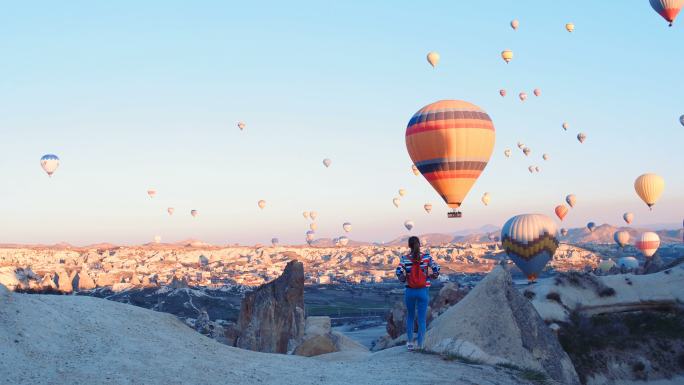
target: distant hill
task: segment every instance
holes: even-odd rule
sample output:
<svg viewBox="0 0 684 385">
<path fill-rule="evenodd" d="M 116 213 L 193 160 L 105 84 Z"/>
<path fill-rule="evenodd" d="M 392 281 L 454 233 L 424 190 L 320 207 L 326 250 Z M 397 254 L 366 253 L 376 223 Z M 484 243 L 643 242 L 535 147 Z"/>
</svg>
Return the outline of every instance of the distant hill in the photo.
<svg viewBox="0 0 684 385">
<path fill-rule="evenodd" d="M 647 229 L 627 227 L 618 227 L 607 224 L 603 224 L 594 228 L 594 232 L 590 232 L 587 228 L 576 228 L 568 229 L 568 236 L 561 237 L 561 241 L 574 244 L 591 243 L 606 243 L 611 244 L 615 242 L 613 236 L 616 231 L 626 230 L 630 235 L 630 244 L 634 244 L 635 240 L 644 232 L 652 230 Z M 662 243 L 678 243 L 682 242 L 683 228 L 676 230 L 661 230 L 655 231 L 659 236 Z"/>
</svg>

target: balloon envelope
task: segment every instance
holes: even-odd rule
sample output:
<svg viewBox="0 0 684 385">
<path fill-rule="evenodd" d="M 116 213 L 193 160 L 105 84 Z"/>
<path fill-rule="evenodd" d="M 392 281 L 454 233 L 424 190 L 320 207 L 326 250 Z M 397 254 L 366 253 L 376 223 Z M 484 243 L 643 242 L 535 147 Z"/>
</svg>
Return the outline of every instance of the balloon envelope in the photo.
<svg viewBox="0 0 684 385">
<path fill-rule="evenodd" d="M 575 206 L 576 202 L 576 197 L 574 194 L 570 194 L 566 196 L 566 201 L 571 208 L 572 208 Z"/>
<path fill-rule="evenodd" d="M 167 211 L 169 215 L 173 215 L 173 214 L 175 210 L 173 207 L 169 207 L 168 206 Z"/>
<path fill-rule="evenodd" d="M 629 256 L 630 257 L 625 257 L 619 258 L 617 263 L 618 267 L 628 269 L 635 269 L 639 267 L 639 263 L 638 261 L 635 257 Z"/>
<path fill-rule="evenodd" d="M 418 169 L 415 165 L 412 165 L 412 170 L 413 174 L 417 176 L 421 174 L 420 173 Z"/>
<path fill-rule="evenodd" d="M 534 281 L 555 253 L 559 243 L 556 236 L 557 230 L 554 221 L 546 215 L 538 214 L 523 214 L 511 218 L 504 224 L 501 233 L 502 246 L 509 257 L 530 281 Z"/>
<path fill-rule="evenodd" d="M 349 240 L 346 236 L 342 236 L 338 238 L 339 245 L 343 247 L 348 245 Z"/>
<path fill-rule="evenodd" d="M 315 211 L 310 211 L 309 214 L 309 216 L 311 220 L 315 220 L 317 217 L 317 212 Z"/>
<path fill-rule="evenodd" d="M 500 88 L 499 93 L 501 97 L 505 97 L 506 95 L 506 91 L 505 89 L 501 89 Z"/>
<path fill-rule="evenodd" d="M 664 191 L 665 184 L 664 179 L 660 176 L 652 173 L 648 173 L 639 176 L 634 183 L 634 187 L 637 194 L 647 205 L 650 209 L 655 204 Z"/>
<path fill-rule="evenodd" d="M 266 206 L 266 201 L 264 200 L 259 200 L 258 202 L 258 206 L 261 210 L 262 209 Z"/>
<path fill-rule="evenodd" d="M 590 232 L 594 232 L 593 231 L 595 227 L 596 226 L 594 222 L 589 222 L 586 227 L 587 227 L 587 228 Z"/>
<path fill-rule="evenodd" d="M 563 122 L 562 124 L 562 128 L 567 131 L 568 127 L 569 129 L 569 124 L 567 122 Z"/>
<path fill-rule="evenodd" d="M 44 171 L 51 177 L 56 170 L 59 166 L 60 162 L 59 157 L 53 154 L 47 154 L 42 156 L 40 160 L 40 164 Z"/>
<path fill-rule="evenodd" d="M 485 192 L 482 197 L 481 199 L 484 205 L 487 206 L 490 201 L 490 194 L 487 192 Z"/>
<path fill-rule="evenodd" d="M 660 244 L 660 238 L 656 233 L 652 232 L 644 232 L 641 236 L 636 242 L 635 247 L 641 251 L 644 256 L 648 258 L 653 256 L 659 248 Z"/>
<path fill-rule="evenodd" d="M 331 164 L 331 160 L 327 158 L 323 160 L 323 163 L 326 168 L 328 168 Z"/>
<path fill-rule="evenodd" d="M 317 224 L 315 222 L 311 222 L 313 223 L 310 223 L 309 228 L 310 226 L 310 230 L 315 231 L 317 230 Z"/>
<path fill-rule="evenodd" d="M 524 147 L 522 151 L 523 151 L 524 155 L 527 156 L 531 153 L 531 149 L 528 148 L 528 147 Z"/>
<path fill-rule="evenodd" d="M 428 213 L 430 213 L 432 209 L 432 205 L 431 203 L 428 203 L 424 204 L 424 210 Z"/>
<path fill-rule="evenodd" d="M 534 95 L 537 97 L 539 97 L 541 94 L 541 90 L 539 88 L 535 88 L 533 91 Z"/>
<path fill-rule="evenodd" d="M 344 231 L 348 233 L 349 232 L 352 230 L 352 226 L 351 223 L 347 222 L 345 222 L 342 226 Z"/>
<path fill-rule="evenodd" d="M 567 236 L 568 232 L 569 231 L 565 228 L 561 228 L 560 232 L 562 236 Z"/>
<path fill-rule="evenodd" d="M 501 56 L 503 60 L 507 63 L 509 63 L 513 58 L 513 52 L 510 50 L 505 50 L 501 52 Z"/>
<path fill-rule="evenodd" d="M 517 29 L 519 25 L 519 21 L 516 19 L 515 19 L 510 22 L 511 27 L 515 30 L 517 30 Z"/>
<path fill-rule="evenodd" d="M 627 224 L 631 224 L 634 218 L 634 214 L 630 212 L 627 212 L 623 214 L 623 218 L 624 220 Z"/>
<path fill-rule="evenodd" d="M 522 101 L 525 101 L 527 98 L 527 94 L 525 92 L 521 92 L 519 95 L 519 99 Z"/>
<path fill-rule="evenodd" d="M 394 197 L 396 198 L 393 198 L 393 205 L 398 208 L 401 201 L 402 200 L 398 197 Z"/>
<path fill-rule="evenodd" d="M 671 27 L 681 9 L 684 4 L 684 0 L 650 0 L 650 4 L 654 10 L 666 20 Z"/>
<path fill-rule="evenodd" d="M 569 32 L 573 32 L 575 28 L 574 24 L 572 23 L 567 23 L 565 26 L 566 30 Z"/>
<path fill-rule="evenodd" d="M 457 100 L 442 100 L 423 107 L 412 117 L 407 126 L 405 139 L 408 152 L 412 160 L 426 179 L 451 208 L 458 208 L 486 166 L 493 150 L 495 138 L 495 131 L 493 123 L 485 111 L 470 103 Z"/>
<path fill-rule="evenodd" d="M 439 53 L 432 51 L 434 52 L 429 52 L 427 55 L 427 60 L 432 67 L 434 68 L 438 65 L 440 58 L 440 57 Z"/>
<path fill-rule="evenodd" d="M 190 212 L 193 217 L 196 217 L 198 215 L 198 211 L 193 209 L 194 210 L 190 210 L 192 211 Z"/>
<path fill-rule="evenodd" d="M 406 190 L 402 188 L 398 190 L 399 195 L 402 197 L 406 195 Z"/>
<path fill-rule="evenodd" d="M 583 143 L 584 142 L 586 138 L 586 134 L 582 133 L 579 133 L 577 136 L 578 141 L 581 143 Z"/>
<path fill-rule="evenodd" d="M 511 153 L 511 150 L 510 149 L 506 149 L 504 152 L 504 154 L 507 158 L 510 157 Z"/>
<path fill-rule="evenodd" d="M 305 219 L 308 219 L 310 214 L 309 213 L 308 211 L 304 211 L 302 214 Z"/>
<path fill-rule="evenodd" d="M 567 214 L 569 210 L 566 206 L 561 204 L 561 205 L 556 206 L 554 210 L 558 218 L 562 221 Z"/>
<path fill-rule="evenodd" d="M 627 245 L 629 241 L 630 237 L 629 232 L 625 231 L 626 230 L 622 230 L 620 231 L 616 231 L 614 234 L 614 240 L 618 246 L 623 247 Z"/>
<path fill-rule="evenodd" d="M 679 119 L 680 123 L 680 124 L 684 126 L 684 115 L 681 115 Z"/>
<path fill-rule="evenodd" d="M 408 220 L 404 222 L 404 226 L 405 226 L 407 230 L 411 231 L 414 226 L 414 225 L 413 221 L 409 220 Z"/>
<path fill-rule="evenodd" d="M 242 131 L 246 126 L 247 125 L 243 122 L 241 121 L 237 123 L 238 128 Z"/>
<path fill-rule="evenodd" d="M 543 160 L 547 161 L 549 159 L 549 155 L 545 153 L 542 155 Z"/>
</svg>

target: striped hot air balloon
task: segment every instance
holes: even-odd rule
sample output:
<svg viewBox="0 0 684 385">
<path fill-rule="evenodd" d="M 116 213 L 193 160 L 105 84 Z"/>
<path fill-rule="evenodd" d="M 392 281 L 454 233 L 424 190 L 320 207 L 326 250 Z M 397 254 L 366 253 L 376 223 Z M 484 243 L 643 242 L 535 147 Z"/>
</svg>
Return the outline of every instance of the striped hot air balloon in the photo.
<svg viewBox="0 0 684 385">
<path fill-rule="evenodd" d="M 661 176 L 651 173 L 640 175 L 634 182 L 634 187 L 637 194 L 648 206 L 651 210 L 663 192 L 665 184 L 664 180 Z"/>
<path fill-rule="evenodd" d="M 495 140 L 495 128 L 487 113 L 474 104 L 458 100 L 442 100 L 423 107 L 412 117 L 407 126 L 405 139 L 409 155 L 421 173 L 444 200 L 450 208 L 455 209 L 460 207 L 465 197 L 486 166 L 492 153 Z M 449 216 L 459 216 L 459 213 L 454 213 Z"/>
<path fill-rule="evenodd" d="M 684 5 L 684 0 L 650 0 L 650 4 L 655 11 L 662 16 L 668 22 L 671 27 L 681 9 Z"/>
<path fill-rule="evenodd" d="M 626 230 L 622 230 L 620 231 L 616 231 L 614 234 L 614 239 L 615 241 L 618 245 L 619 246 L 623 248 L 628 244 L 630 237 L 629 232 L 625 231 Z"/>
<path fill-rule="evenodd" d="M 644 232 L 641 236 L 636 243 L 636 248 L 640 250 L 645 257 L 649 258 L 653 256 L 656 252 L 660 245 L 660 238 L 656 233 L 652 232 Z"/>
<path fill-rule="evenodd" d="M 556 206 L 554 211 L 560 220 L 563 221 L 564 218 L 567 214 L 569 210 L 565 205 L 561 204 L 561 205 Z"/>
<path fill-rule="evenodd" d="M 503 226 L 501 233 L 502 246 L 509 257 L 526 276 L 530 282 L 535 281 L 539 274 L 554 254 L 559 244 L 556 234 L 557 230 L 554 221 L 546 215 L 538 214 L 522 214 L 509 219 Z"/>
</svg>

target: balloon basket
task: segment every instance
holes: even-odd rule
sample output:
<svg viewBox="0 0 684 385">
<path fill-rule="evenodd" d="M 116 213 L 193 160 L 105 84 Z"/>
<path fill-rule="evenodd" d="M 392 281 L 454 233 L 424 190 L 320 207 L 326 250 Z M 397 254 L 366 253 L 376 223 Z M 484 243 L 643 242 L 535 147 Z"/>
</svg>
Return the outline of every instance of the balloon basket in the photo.
<svg viewBox="0 0 684 385">
<path fill-rule="evenodd" d="M 448 218 L 460 218 L 462 217 L 462 213 L 459 211 L 451 211 L 453 212 L 448 212 L 447 215 Z"/>
</svg>

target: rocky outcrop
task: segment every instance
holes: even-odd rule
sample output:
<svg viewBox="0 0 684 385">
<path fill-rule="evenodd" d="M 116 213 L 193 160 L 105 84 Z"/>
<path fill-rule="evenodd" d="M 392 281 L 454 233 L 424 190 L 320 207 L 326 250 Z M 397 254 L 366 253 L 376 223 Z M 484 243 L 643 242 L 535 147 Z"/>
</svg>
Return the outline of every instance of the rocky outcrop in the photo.
<svg viewBox="0 0 684 385">
<path fill-rule="evenodd" d="M 544 322 L 532 305 L 523 295 L 514 288 L 510 274 L 501 267 L 495 267 L 466 297 L 433 321 L 426 337 L 425 346 L 428 351 L 458 356 L 485 363 L 511 365 L 540 372 L 554 380 L 564 384 L 579 384 L 578 376 L 569 357 L 563 350 L 555 335 Z"/>
<path fill-rule="evenodd" d="M 368 349 L 339 332 L 332 331 L 330 317 L 323 316 L 317 317 L 308 317 L 306 320 L 305 334 L 302 343 L 294 350 L 293 354 L 297 355 L 310 357 L 330 353 L 344 351 L 349 351 L 368 352 Z"/>
<path fill-rule="evenodd" d="M 84 269 L 76 274 L 72 282 L 72 286 L 76 288 L 79 291 L 85 291 L 94 289 L 96 287 L 95 283 L 88 273 L 88 271 Z"/>
<path fill-rule="evenodd" d="M 296 261 L 290 261 L 286 266 L 281 276 L 273 281 L 263 285 L 251 292 L 247 293 L 242 301 L 238 324 L 240 335 L 237 341 L 237 347 L 256 351 L 274 353 L 287 353 L 292 351 L 301 341 L 304 334 L 305 321 L 304 302 L 304 272 L 303 263 Z"/>
</svg>

